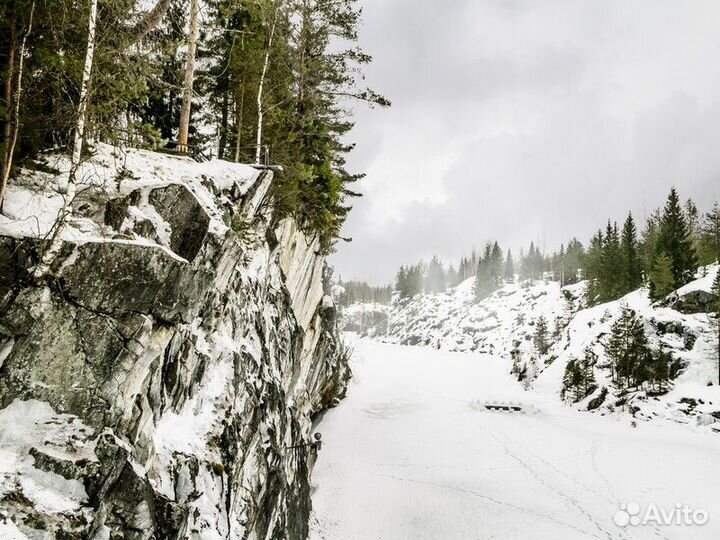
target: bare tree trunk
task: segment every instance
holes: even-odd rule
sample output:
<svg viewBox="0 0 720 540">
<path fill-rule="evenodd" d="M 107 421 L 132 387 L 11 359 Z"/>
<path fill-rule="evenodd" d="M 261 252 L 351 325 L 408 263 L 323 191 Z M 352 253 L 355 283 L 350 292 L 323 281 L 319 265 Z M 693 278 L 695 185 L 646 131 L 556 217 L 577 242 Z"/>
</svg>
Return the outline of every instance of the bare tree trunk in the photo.
<svg viewBox="0 0 720 540">
<path fill-rule="evenodd" d="M 2 211 L 5 193 L 12 167 L 13 157 L 18 136 L 20 123 L 19 118 L 25 53 L 27 46 L 27 39 L 32 30 L 33 21 L 35 6 L 35 1 L 32 1 L 27 30 L 25 31 L 20 49 L 20 55 L 18 63 L 17 81 L 13 99 L 12 125 L 13 123 L 12 136 L 8 137 L 0 182 L 0 211 Z M 14 56 L 14 46 L 10 48 Z M 9 127 L 10 118 L 5 126 Z M 9 61 L 9 64 L 14 64 L 14 61 Z M 8 74 L 9 79 L 12 74 Z"/>
<path fill-rule="evenodd" d="M 190 31 L 185 71 L 182 104 L 178 140 L 178 151 L 183 152 L 188 152 L 189 123 L 190 121 L 192 100 L 196 50 L 199 32 L 199 26 L 198 22 L 199 12 L 199 0 L 191 0 L 190 27 Z"/>
<path fill-rule="evenodd" d="M 261 160 L 262 133 L 263 129 L 264 114 L 263 103 L 263 95 L 265 79 L 269 65 L 270 56 L 274 38 L 278 17 L 279 5 L 274 5 L 274 11 L 273 22 L 271 28 L 266 52 L 263 64 L 259 85 L 257 97 L 258 121 L 257 126 L 256 151 L 255 160 L 256 164 L 260 164 Z"/>
</svg>

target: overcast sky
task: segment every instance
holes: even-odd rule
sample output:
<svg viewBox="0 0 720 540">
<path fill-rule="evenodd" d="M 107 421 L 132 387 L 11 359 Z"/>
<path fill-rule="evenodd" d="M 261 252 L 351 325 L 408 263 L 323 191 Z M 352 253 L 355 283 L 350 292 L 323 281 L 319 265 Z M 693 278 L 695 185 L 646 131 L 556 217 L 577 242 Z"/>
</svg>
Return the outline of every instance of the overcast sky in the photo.
<svg viewBox="0 0 720 540">
<path fill-rule="evenodd" d="M 629 209 L 640 219 L 663 202 L 672 184 L 704 210 L 720 193 L 720 0 L 360 0 L 365 13 L 359 41 L 376 60 L 366 71 L 368 84 L 394 101 L 391 109 L 358 109 L 352 139 L 358 146 L 349 161 L 350 169 L 368 174 L 358 187 L 365 197 L 356 201 L 343 233 L 354 241 L 340 244 L 332 262 L 343 279 L 360 279 L 379 284 L 391 281 L 398 266 L 437 254 L 445 260 L 452 260 L 491 239 L 516 249 L 534 239 L 551 252 L 575 233 L 583 242 L 610 217 L 621 221 Z"/>
</svg>

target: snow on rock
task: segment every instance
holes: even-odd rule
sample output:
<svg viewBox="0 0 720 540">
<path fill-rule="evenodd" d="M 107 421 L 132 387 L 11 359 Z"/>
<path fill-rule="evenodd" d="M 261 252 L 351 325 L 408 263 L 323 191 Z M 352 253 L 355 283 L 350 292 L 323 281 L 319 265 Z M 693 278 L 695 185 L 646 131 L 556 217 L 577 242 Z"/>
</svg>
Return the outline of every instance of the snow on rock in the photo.
<svg viewBox="0 0 720 540">
<path fill-rule="evenodd" d="M 598 357 L 594 371 L 599 388 L 576 406 L 583 408 L 596 408 L 603 414 L 617 410 L 632 413 L 635 417 L 645 420 L 660 418 L 719 431 L 713 424 L 720 420 L 720 386 L 718 382 L 717 349 L 717 334 L 707 313 L 684 313 L 668 306 L 676 304 L 678 299 L 692 295 L 697 291 L 706 291 L 717 271 L 717 266 L 707 268 L 708 275 L 691 282 L 674 293 L 664 302 L 654 303 L 650 301 L 647 289 L 639 289 L 615 301 L 595 306 L 578 312 L 546 356 L 553 361 L 534 382 L 537 390 L 559 394 L 565 369 L 570 360 L 582 357 L 586 349 L 593 351 Z M 672 359 L 670 374 L 673 379 L 668 392 L 660 395 L 650 395 L 642 390 L 632 393 L 624 400 L 618 401 L 610 380 L 610 365 L 604 350 L 604 344 L 613 324 L 620 315 L 624 307 L 632 309 L 641 320 L 651 348 L 667 351 Z M 602 396 L 601 402 L 590 403 Z"/>
<path fill-rule="evenodd" d="M 344 331 L 357 333 L 362 336 L 376 337 L 377 336 L 384 336 L 387 332 L 389 314 L 393 308 L 388 304 L 357 302 L 343 308 L 340 312 L 340 323 L 341 327 Z"/>
<path fill-rule="evenodd" d="M 614 302 L 584 308 L 585 282 L 562 287 L 554 281 L 536 281 L 532 284 L 507 283 L 487 298 L 475 302 L 472 278 L 443 293 L 420 295 L 410 299 L 396 299 L 388 306 L 358 303 L 343 309 L 342 319 L 345 329 L 376 337 L 382 341 L 406 345 L 419 345 L 447 351 L 486 353 L 504 357 L 508 368 L 524 382 L 526 388 L 560 397 L 564 372 L 569 361 L 582 358 L 588 349 L 598 357 L 594 370 L 598 386 L 594 392 L 575 406 L 584 409 L 596 409 L 600 413 L 632 414 L 639 419 L 667 419 L 705 429 L 720 431 L 720 389 L 717 364 L 717 334 L 706 311 L 709 307 L 711 286 L 718 269 L 717 264 L 701 269 L 696 280 L 679 289 L 662 302 L 651 303 L 646 289 L 639 289 Z M 674 379 L 668 392 L 662 395 L 649 395 L 642 391 L 631 394 L 627 403 L 619 404 L 611 384 L 609 367 L 603 346 L 612 326 L 624 306 L 633 309 L 642 320 L 651 348 L 664 350 L 672 356 L 671 374 Z M 536 342 L 537 325 L 541 318 L 547 322 L 548 351 L 541 355 Z M 387 319 L 386 325 L 377 323 L 383 318 Z"/>
<path fill-rule="evenodd" d="M 473 291 L 473 279 L 471 278 L 445 293 L 430 294 L 396 302 L 390 315 L 386 340 L 395 343 L 414 345 L 425 345 L 451 351 L 470 351 L 509 356 L 513 349 L 530 350 L 536 322 L 542 317 L 546 320 L 550 333 L 554 332 L 558 325 L 562 328 L 579 306 L 584 284 L 574 285 L 561 289 L 557 282 L 537 281 L 531 285 L 511 283 L 505 285 L 488 297 L 479 302 L 475 302 Z"/>
<path fill-rule="evenodd" d="M 249 166 L 218 160 L 199 163 L 190 158 L 137 149 L 123 149 L 98 142 L 93 149 L 93 155 L 81 164 L 76 174 L 78 194 L 73 202 L 76 211 L 69 218 L 63 234 L 65 239 L 80 242 L 107 240 L 123 235 L 130 240 L 148 239 L 170 248 L 171 229 L 164 216 L 155 209 L 153 198 L 171 186 L 175 186 L 169 201 L 160 201 L 166 206 L 165 213 L 172 213 L 172 205 L 181 202 L 186 206 L 194 202 L 198 219 L 208 221 L 204 226 L 208 233 L 223 236 L 228 229 L 222 207 L 223 195 L 230 194 L 236 199 L 252 189 L 262 172 Z M 4 208 L 4 216 L 0 215 L 0 234 L 17 237 L 46 237 L 64 208 L 64 197 L 55 190 L 59 179 L 67 176 L 70 169 L 69 159 L 63 154 L 49 154 L 44 157 L 44 169 L 54 172 L 22 171 L 20 177 L 9 186 Z M 125 220 L 114 225 L 117 204 L 132 207 Z"/>
<path fill-rule="evenodd" d="M 34 400 L 16 400 L 0 412 L 0 498 L 3 510 L 19 520 L 17 524 L 7 525 L 8 530 L 15 528 L 14 534 L 19 535 L 18 525 L 29 522 L 39 523 L 45 520 L 68 531 L 77 529 L 72 525 L 72 519 L 85 519 L 88 515 L 86 509 L 88 498 L 84 485 L 78 478 L 80 474 L 93 469 L 99 463 L 94 451 L 93 430 L 85 425 L 75 415 L 57 414 L 47 403 Z"/>
<path fill-rule="evenodd" d="M 63 202 L 53 185 L 69 164 L 62 156 L 47 156 L 46 167 L 60 173 L 25 172 L 12 183 L 6 201 L 7 216 L 0 218 L 0 368 L 0 536 L 24 538 L 91 537 L 226 539 L 267 538 L 300 539 L 306 536 L 313 455 L 286 450 L 310 439 L 312 417 L 342 398 L 350 375 L 336 332 L 334 303 L 324 300 L 322 256 L 316 239 L 303 234 L 291 221 L 283 221 L 276 231 L 272 205 L 264 203 L 273 174 L 226 162 L 197 163 L 187 158 L 99 145 L 79 171 L 81 186 L 58 251 L 44 280 L 32 276 L 46 246 L 43 237 L 53 226 Z"/>
</svg>

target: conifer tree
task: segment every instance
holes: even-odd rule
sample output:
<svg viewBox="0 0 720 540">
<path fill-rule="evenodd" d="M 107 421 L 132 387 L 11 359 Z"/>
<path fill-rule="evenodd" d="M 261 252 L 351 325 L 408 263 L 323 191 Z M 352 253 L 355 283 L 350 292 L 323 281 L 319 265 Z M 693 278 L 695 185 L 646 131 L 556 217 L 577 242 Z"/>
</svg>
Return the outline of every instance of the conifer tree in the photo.
<svg viewBox="0 0 720 540">
<path fill-rule="evenodd" d="M 495 282 L 495 286 L 497 287 L 504 273 L 503 268 L 503 252 L 496 240 L 493 244 L 492 249 L 490 253 L 490 263 L 491 275 Z"/>
<path fill-rule="evenodd" d="M 505 262 L 504 273 L 505 280 L 511 282 L 514 280 L 515 274 L 514 259 L 513 261 L 512 253 L 509 248 Z"/>
<path fill-rule="evenodd" d="M 663 392 L 669 379 L 670 372 L 669 369 L 671 359 L 669 354 L 662 349 L 652 352 L 652 364 L 650 367 L 650 381 L 656 391 Z"/>
<path fill-rule="evenodd" d="M 682 210 L 676 190 L 672 188 L 661 216 L 656 248 L 656 254 L 663 252 L 669 257 L 676 286 L 679 287 L 691 280 L 697 268 L 697 260 L 685 214 Z"/>
<path fill-rule="evenodd" d="M 598 357 L 591 349 L 586 349 L 582 359 L 571 359 L 566 366 L 561 389 L 561 398 L 574 403 L 583 399 L 592 393 L 596 388 L 596 380 L 594 374 L 594 366 Z"/>
<path fill-rule="evenodd" d="M 704 265 L 720 260 L 720 204 L 716 201 L 711 210 L 705 214 L 701 230 L 701 236 L 700 245 L 701 252 L 700 263 Z"/>
<path fill-rule="evenodd" d="M 637 242 L 637 232 L 635 224 L 631 214 L 629 214 L 623 226 L 621 242 L 622 268 L 624 281 L 622 289 L 622 293 L 627 293 L 639 287 L 642 283 L 642 274 Z"/>
<path fill-rule="evenodd" d="M 639 243 L 639 253 L 641 261 L 641 266 L 646 280 L 648 279 L 654 263 L 657 252 L 657 243 L 661 213 L 656 209 L 648 216 L 642 233 L 642 237 Z"/>
<path fill-rule="evenodd" d="M 540 356 L 545 355 L 548 351 L 550 347 L 549 336 L 547 321 L 544 316 L 540 316 L 537 320 L 534 338 L 534 344 Z"/>
<path fill-rule="evenodd" d="M 671 258 L 667 256 L 663 251 L 656 256 L 654 264 L 650 272 L 649 278 L 650 290 L 650 297 L 656 301 L 663 298 L 675 290 L 677 284 L 673 273 L 672 262 Z"/>
<path fill-rule="evenodd" d="M 577 282 L 578 278 L 578 274 L 585 264 L 585 251 L 581 242 L 574 237 L 567 245 L 564 263 L 565 273 L 565 284 L 569 284 Z"/>
<path fill-rule="evenodd" d="M 599 286 L 599 295 L 600 301 L 604 302 L 612 300 L 622 295 L 623 289 L 623 263 L 617 224 L 608 221 L 605 232 L 600 261 L 600 271 L 598 276 Z"/>
<path fill-rule="evenodd" d="M 638 386 L 650 378 L 649 366 L 651 362 L 651 354 L 641 320 L 637 316 L 635 312 L 624 305 L 620 316 L 612 326 L 610 335 L 604 346 L 607 355 L 611 362 L 613 382 L 622 394 L 629 388 Z"/>
<path fill-rule="evenodd" d="M 425 291 L 429 293 L 445 292 L 446 288 L 446 283 L 444 267 L 437 256 L 433 256 L 428 266 Z"/>
<path fill-rule="evenodd" d="M 602 257 L 604 240 L 602 231 L 598 230 L 591 240 L 589 247 L 586 254 L 586 277 L 588 281 L 588 285 L 586 293 L 586 300 L 589 305 L 593 305 L 599 302 L 601 298 L 600 286 L 601 282 L 602 266 Z"/>
</svg>

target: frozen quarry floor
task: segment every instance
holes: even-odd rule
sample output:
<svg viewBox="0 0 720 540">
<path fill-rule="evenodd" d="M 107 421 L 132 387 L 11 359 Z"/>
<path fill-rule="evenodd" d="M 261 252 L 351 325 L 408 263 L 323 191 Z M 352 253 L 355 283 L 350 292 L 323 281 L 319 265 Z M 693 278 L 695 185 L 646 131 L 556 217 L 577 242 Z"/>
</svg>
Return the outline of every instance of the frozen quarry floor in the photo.
<svg viewBox="0 0 720 540">
<path fill-rule="evenodd" d="M 355 345 L 354 376 L 347 399 L 325 416 L 319 426 L 324 442 L 314 473 L 312 540 L 417 540 L 634 538 L 701 539 L 720 538 L 720 436 L 664 421 L 631 425 L 627 415 L 603 416 L 577 412 L 556 402 L 558 398 L 525 391 L 507 373 L 507 364 L 498 358 L 359 340 Z M 482 405 L 487 400 L 518 401 L 538 407 L 535 414 L 488 412 Z M 661 520 L 677 521 L 677 504 L 696 510 L 694 524 L 667 525 Z M 630 515 L 618 513 L 621 504 L 631 504 L 630 511 L 639 510 L 635 518 L 651 517 L 647 524 L 617 526 Z"/>
</svg>

